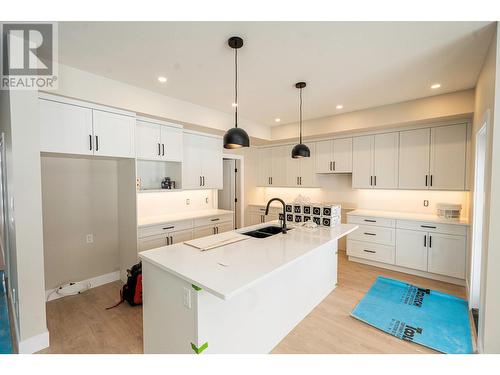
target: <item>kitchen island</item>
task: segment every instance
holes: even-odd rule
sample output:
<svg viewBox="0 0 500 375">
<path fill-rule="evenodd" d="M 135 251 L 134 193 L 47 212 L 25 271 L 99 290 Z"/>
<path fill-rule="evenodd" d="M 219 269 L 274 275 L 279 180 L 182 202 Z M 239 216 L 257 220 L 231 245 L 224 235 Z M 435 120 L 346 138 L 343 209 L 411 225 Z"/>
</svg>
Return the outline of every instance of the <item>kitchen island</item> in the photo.
<svg viewBox="0 0 500 375">
<path fill-rule="evenodd" d="M 209 250 L 203 251 L 183 243 L 141 252 L 140 257 L 143 263 L 143 315 L 144 353 L 268 353 L 316 306 L 335 288 L 337 281 L 337 240 L 357 229 L 357 225 L 341 224 L 334 227 L 319 227 L 315 228 L 295 227 L 285 234 L 281 233 L 264 238 L 249 237 L 244 240 Z M 278 226 L 278 222 L 262 224 L 240 229 L 234 232 L 245 233 L 271 224 Z"/>
</svg>

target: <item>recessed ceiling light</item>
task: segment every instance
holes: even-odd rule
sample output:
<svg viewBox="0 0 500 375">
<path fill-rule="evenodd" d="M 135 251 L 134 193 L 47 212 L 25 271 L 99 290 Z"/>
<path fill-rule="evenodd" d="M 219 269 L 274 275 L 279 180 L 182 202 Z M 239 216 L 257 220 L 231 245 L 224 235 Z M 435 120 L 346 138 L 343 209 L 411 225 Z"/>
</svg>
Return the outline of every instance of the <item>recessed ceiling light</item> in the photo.
<svg viewBox="0 0 500 375">
<path fill-rule="evenodd" d="M 159 82 L 161 83 L 165 83 L 167 82 L 167 78 L 163 76 L 159 76 L 158 79 Z"/>
<path fill-rule="evenodd" d="M 277 122 L 277 123 L 281 121 L 281 119 L 279 118 L 275 118 L 275 122 Z"/>
<path fill-rule="evenodd" d="M 232 103 L 232 107 L 237 107 L 237 103 Z"/>
<path fill-rule="evenodd" d="M 343 105 L 340 104 L 336 106 L 336 109 L 343 109 Z"/>
<path fill-rule="evenodd" d="M 431 89 L 437 89 L 441 87 L 441 84 L 440 83 L 436 83 L 431 85 Z"/>
</svg>

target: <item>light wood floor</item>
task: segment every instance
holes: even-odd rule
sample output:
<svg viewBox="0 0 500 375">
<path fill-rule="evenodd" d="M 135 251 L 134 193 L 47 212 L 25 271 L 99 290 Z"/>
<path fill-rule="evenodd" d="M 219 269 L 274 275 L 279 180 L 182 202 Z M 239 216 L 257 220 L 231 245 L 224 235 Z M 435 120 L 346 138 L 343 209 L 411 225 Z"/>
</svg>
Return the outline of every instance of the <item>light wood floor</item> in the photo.
<svg viewBox="0 0 500 375">
<path fill-rule="evenodd" d="M 340 252 L 338 287 L 277 345 L 272 353 L 434 353 L 434 351 L 421 346 L 403 341 L 384 333 L 353 318 L 349 314 L 379 275 L 393 278 L 412 283 L 425 288 L 433 289 L 465 298 L 465 289 L 462 287 L 348 261 L 344 253 Z M 116 282 L 93 289 L 81 295 L 67 297 L 47 303 L 47 317 L 51 346 L 40 353 L 142 353 L 142 308 L 132 307 L 125 303 L 112 310 L 104 310 L 118 299 L 120 283 Z"/>
</svg>

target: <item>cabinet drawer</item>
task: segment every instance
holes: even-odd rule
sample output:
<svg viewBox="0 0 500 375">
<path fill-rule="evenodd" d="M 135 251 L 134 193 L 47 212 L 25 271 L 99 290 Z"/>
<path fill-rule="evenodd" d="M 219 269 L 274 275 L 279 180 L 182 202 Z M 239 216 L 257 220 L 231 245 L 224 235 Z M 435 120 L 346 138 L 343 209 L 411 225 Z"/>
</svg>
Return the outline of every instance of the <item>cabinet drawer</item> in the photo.
<svg viewBox="0 0 500 375">
<path fill-rule="evenodd" d="M 214 225 L 223 222 L 232 221 L 233 219 L 233 215 L 234 214 L 230 213 L 228 214 L 216 215 L 208 217 L 194 219 L 194 226 L 197 227 L 209 225 Z"/>
<path fill-rule="evenodd" d="M 347 239 L 347 255 L 351 256 L 365 259 L 389 264 L 395 264 L 395 247 L 353 240 Z"/>
<path fill-rule="evenodd" d="M 385 245 L 394 246 L 395 244 L 395 229 L 384 227 L 379 227 L 368 225 L 359 225 L 359 228 L 350 234 L 348 235 L 348 239 L 363 241 Z"/>
<path fill-rule="evenodd" d="M 396 220 L 387 218 L 373 217 L 365 216 L 347 215 L 348 224 L 349 223 L 355 224 L 370 225 L 383 227 L 394 228 L 396 227 Z"/>
<path fill-rule="evenodd" d="M 144 227 L 138 228 L 138 238 L 142 238 L 150 236 L 159 235 L 175 231 L 187 229 L 192 229 L 192 220 L 184 220 L 182 221 L 159 224 L 151 226 Z"/>
<path fill-rule="evenodd" d="M 448 224 L 429 222 L 424 222 L 404 220 L 397 220 L 396 228 L 402 229 L 415 230 L 428 232 L 433 233 L 439 233 L 457 235 L 466 236 L 467 232 L 467 226 L 461 225 Z"/>
</svg>

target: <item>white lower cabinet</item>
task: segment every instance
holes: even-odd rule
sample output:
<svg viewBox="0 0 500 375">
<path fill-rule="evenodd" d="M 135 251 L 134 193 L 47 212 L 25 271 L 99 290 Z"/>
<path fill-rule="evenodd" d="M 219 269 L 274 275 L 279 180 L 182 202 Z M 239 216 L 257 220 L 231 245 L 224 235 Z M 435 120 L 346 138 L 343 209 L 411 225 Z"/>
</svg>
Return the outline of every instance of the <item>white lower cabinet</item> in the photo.
<svg viewBox="0 0 500 375">
<path fill-rule="evenodd" d="M 255 225 L 271 221 L 277 220 L 279 219 L 279 215 L 282 211 L 282 209 L 278 207 L 273 207 L 275 206 L 270 207 L 268 215 L 265 215 L 265 210 L 266 210 L 265 206 L 254 205 L 250 205 L 247 217 L 247 221 L 245 224 L 246 226 Z"/>
<path fill-rule="evenodd" d="M 396 218 L 350 215 L 348 214 L 348 223 L 359 224 L 359 229 L 348 235 L 347 248 L 347 255 L 354 258 L 367 260 L 395 266 L 397 270 L 412 273 L 413 269 L 420 275 L 431 278 L 441 279 L 452 282 L 465 279 L 466 257 L 466 242 L 467 230 L 466 226 L 439 222 L 426 222 L 407 220 L 395 220 Z"/>
</svg>

